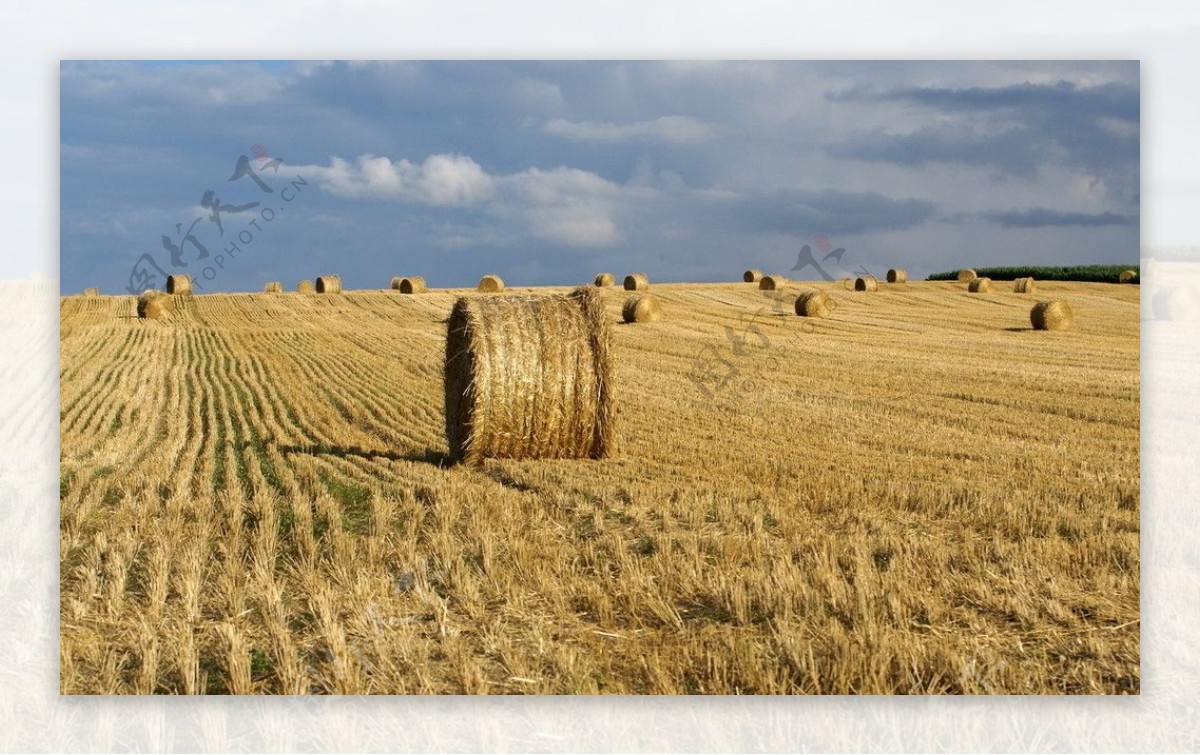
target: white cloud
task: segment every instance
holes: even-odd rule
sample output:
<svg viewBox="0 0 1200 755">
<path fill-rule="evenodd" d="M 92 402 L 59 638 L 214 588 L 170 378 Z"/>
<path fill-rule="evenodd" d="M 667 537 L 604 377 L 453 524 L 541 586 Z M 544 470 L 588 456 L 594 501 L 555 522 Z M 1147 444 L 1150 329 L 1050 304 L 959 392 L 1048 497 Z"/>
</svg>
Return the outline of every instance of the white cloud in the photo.
<svg viewBox="0 0 1200 755">
<path fill-rule="evenodd" d="M 548 135 L 579 142 L 610 142 L 657 141 L 675 144 L 693 144 L 706 141 L 715 135 L 716 129 L 705 122 L 686 116 L 663 116 L 656 119 L 625 124 L 585 121 L 551 120 L 543 125 L 542 132 Z"/>
<path fill-rule="evenodd" d="M 551 169 L 530 168 L 510 175 L 491 176 L 469 156 L 435 153 L 417 164 L 405 159 L 395 161 L 383 156 L 363 155 L 352 161 L 333 156 L 328 166 L 293 166 L 298 174 L 315 177 L 321 188 L 335 195 L 350 198 L 381 198 L 434 206 L 478 208 L 509 231 L 506 235 L 529 236 L 573 247 L 596 247 L 610 245 L 622 239 L 620 218 L 635 204 L 657 196 L 660 191 L 651 187 L 612 182 L 592 172 L 561 166 Z M 467 239 L 459 229 L 443 242 L 456 247 L 468 246 Z M 494 241 L 498 229 L 479 230 Z"/>
<path fill-rule="evenodd" d="M 503 198 L 489 209 L 494 216 L 523 223 L 534 237 L 575 247 L 593 247 L 610 245 L 622 238 L 616 217 L 624 204 L 636 191 L 586 171 L 561 166 L 550 170 L 532 168 L 500 179 Z"/>
<path fill-rule="evenodd" d="M 394 197 L 436 206 L 465 206 L 476 205 L 488 199 L 493 191 L 492 179 L 481 166 L 469 157 L 452 154 L 429 155 L 419 166 L 405 159 L 394 162 L 386 157 L 367 155 L 359 156 L 353 164 L 339 157 L 333 157 L 329 167 L 305 166 L 296 169 L 300 172 L 315 174 L 322 188 L 338 196 L 351 197 Z"/>
</svg>

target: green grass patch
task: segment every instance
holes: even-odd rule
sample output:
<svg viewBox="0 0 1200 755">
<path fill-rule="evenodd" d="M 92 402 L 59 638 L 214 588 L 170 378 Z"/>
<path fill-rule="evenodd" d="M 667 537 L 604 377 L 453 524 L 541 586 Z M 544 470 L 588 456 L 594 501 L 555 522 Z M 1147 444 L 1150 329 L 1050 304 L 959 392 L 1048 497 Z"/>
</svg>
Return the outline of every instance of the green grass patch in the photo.
<svg viewBox="0 0 1200 755">
<path fill-rule="evenodd" d="M 370 489 L 364 486 L 322 476 L 322 481 L 331 496 L 338 502 L 341 509 L 341 523 L 344 530 L 353 533 L 363 535 L 368 534 L 371 522 Z"/>
</svg>

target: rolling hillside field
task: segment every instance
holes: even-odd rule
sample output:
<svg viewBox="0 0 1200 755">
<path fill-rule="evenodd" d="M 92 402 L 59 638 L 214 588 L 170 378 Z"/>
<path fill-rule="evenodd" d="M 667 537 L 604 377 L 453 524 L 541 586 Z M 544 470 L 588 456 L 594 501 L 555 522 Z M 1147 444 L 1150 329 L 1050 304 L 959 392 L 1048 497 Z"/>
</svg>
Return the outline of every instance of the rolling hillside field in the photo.
<svg viewBox="0 0 1200 755">
<path fill-rule="evenodd" d="M 857 294 L 836 283 L 792 283 L 773 296 L 749 284 L 651 284 L 664 309 L 660 323 L 619 324 L 624 290 L 602 290 L 612 320 L 619 444 L 615 459 L 487 462 L 477 468 L 447 464 L 442 375 L 447 315 L 461 290 L 175 296 L 175 312 L 164 320 L 138 320 L 132 296 L 69 296 L 61 298 L 61 692 L 66 693 L 659 693 L 1137 693 L 1139 689 L 1139 288 L 1112 284 L 1040 282 L 1037 294 L 970 293 L 958 282 L 909 282 Z M 1030 330 L 1029 307 L 1051 297 L 1069 302 L 1076 325 L 1066 333 Z M 790 302 L 806 287 L 830 291 L 838 304 L 828 319 L 798 318 Z"/>
</svg>

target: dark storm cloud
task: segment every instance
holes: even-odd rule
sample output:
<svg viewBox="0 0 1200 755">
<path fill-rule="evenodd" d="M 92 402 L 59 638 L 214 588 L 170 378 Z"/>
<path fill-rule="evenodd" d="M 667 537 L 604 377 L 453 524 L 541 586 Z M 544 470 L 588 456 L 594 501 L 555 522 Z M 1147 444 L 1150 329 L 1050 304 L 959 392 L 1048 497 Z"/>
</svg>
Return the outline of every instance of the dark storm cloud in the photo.
<svg viewBox="0 0 1200 755">
<path fill-rule="evenodd" d="M 942 122 L 902 133 L 879 130 L 850 137 L 831 144 L 828 151 L 836 157 L 910 165 L 938 162 L 985 166 L 1001 173 L 1028 178 L 1044 165 L 1062 165 L 1077 169 L 1105 182 L 1109 192 L 1121 202 L 1137 203 L 1139 148 L 1140 90 L 1135 86 L 1116 82 L 1085 87 L 1073 82 L 1061 81 L 1053 84 L 1023 83 L 1009 86 L 952 88 L 908 87 L 876 92 L 862 87 L 831 92 L 827 98 L 834 103 L 897 103 L 943 113 Z"/>
<path fill-rule="evenodd" d="M 709 222 L 724 223 L 742 232 L 795 234 L 801 236 L 818 232 L 830 235 L 864 234 L 910 229 L 930 219 L 935 214 L 935 204 L 924 200 L 891 198 L 877 193 L 781 190 L 772 193 L 741 198 L 736 201 L 716 203 L 710 206 Z"/>
<path fill-rule="evenodd" d="M 1094 227 L 1130 225 L 1133 221 L 1130 217 L 1111 212 L 1107 212 L 1092 214 L 1072 212 L 1063 212 L 1042 208 L 1035 208 L 1027 210 L 985 213 L 984 218 L 1007 228 L 1034 228 L 1076 226 L 1081 227 Z"/>
<path fill-rule="evenodd" d="M 955 163 L 981 165 L 1023 178 L 1033 178 L 1038 168 L 1050 155 L 1051 145 L 1040 139 L 1033 138 L 1028 128 L 1011 128 L 997 134 L 983 134 L 965 125 L 940 125 L 918 129 L 910 134 L 891 134 L 880 130 L 856 135 L 828 146 L 829 155 L 840 158 L 893 163 L 899 165 L 917 167 L 933 163 Z"/>
</svg>

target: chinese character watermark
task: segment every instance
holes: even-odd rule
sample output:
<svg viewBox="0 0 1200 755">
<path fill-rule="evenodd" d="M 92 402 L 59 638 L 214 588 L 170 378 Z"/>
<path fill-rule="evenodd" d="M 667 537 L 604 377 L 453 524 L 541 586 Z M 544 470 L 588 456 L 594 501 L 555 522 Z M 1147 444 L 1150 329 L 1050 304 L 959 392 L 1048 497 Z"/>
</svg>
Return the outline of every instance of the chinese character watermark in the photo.
<svg viewBox="0 0 1200 755">
<path fill-rule="evenodd" d="M 758 290 L 758 294 L 766 300 L 763 305 L 750 314 L 740 313 L 737 326 L 724 325 L 727 344 L 719 346 L 706 343 L 695 356 L 688 377 L 706 399 L 713 402 L 721 396 L 727 403 L 731 395 L 754 394 L 761 388 L 756 379 L 764 369 L 777 369 L 781 364 L 780 347 L 797 344 L 801 334 L 811 334 L 817 332 L 817 325 L 809 318 L 804 318 L 798 327 L 786 327 L 784 340 L 774 333 L 788 320 L 781 320 L 794 312 L 797 295 L 775 290 Z M 823 265 L 832 261 L 840 266 L 845 247 L 834 248 L 827 235 L 817 234 L 812 239 L 812 245 L 806 243 L 801 248 L 793 272 L 811 267 L 826 282 L 838 281 Z M 856 274 L 865 276 L 871 274 L 860 264 Z M 823 255 L 819 261 L 813 251 L 813 245 Z M 842 278 L 843 285 L 849 282 L 852 289 L 853 280 Z"/>
<path fill-rule="evenodd" d="M 256 143 L 251 149 L 257 168 L 245 154 L 239 156 L 228 182 L 237 182 L 246 177 L 259 190 L 257 200 L 237 203 L 223 202 L 213 189 L 202 192 L 200 206 L 209 213 L 197 217 L 188 224 L 176 223 L 174 235 L 161 235 L 161 246 L 168 254 L 170 267 L 178 271 L 190 267 L 189 262 L 204 264 L 192 277 L 192 285 L 197 290 L 203 290 L 202 280 L 213 281 L 228 262 L 244 251 L 241 245 L 249 246 L 264 229 L 258 222 L 271 223 L 284 206 L 272 207 L 263 203 L 268 199 L 290 204 L 308 183 L 299 175 L 277 191 L 262 178 L 268 169 L 275 178 L 284 160 L 270 156 L 265 146 Z M 168 274 L 153 255 L 146 253 L 136 260 L 130 272 L 127 291 L 136 296 L 149 288 L 164 288 Z M 217 253 L 211 252 L 201 237 L 201 229 L 197 228 L 205 218 L 216 228 Z M 230 216 L 251 217 L 236 234 L 236 242 L 225 242 L 226 222 Z"/>
</svg>

